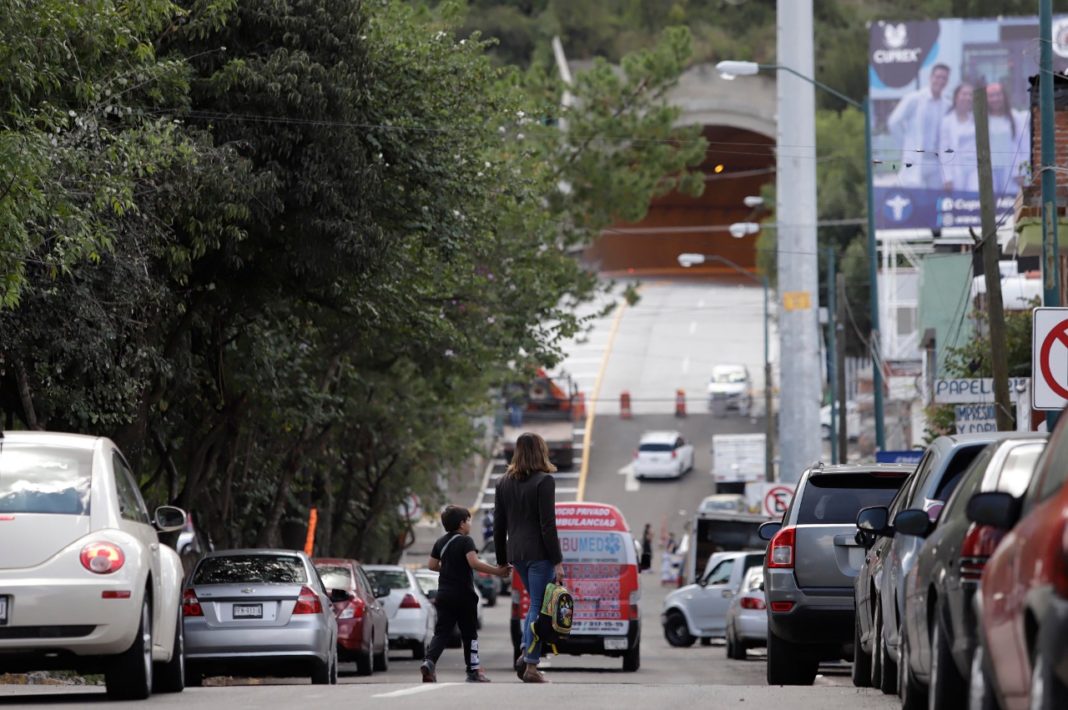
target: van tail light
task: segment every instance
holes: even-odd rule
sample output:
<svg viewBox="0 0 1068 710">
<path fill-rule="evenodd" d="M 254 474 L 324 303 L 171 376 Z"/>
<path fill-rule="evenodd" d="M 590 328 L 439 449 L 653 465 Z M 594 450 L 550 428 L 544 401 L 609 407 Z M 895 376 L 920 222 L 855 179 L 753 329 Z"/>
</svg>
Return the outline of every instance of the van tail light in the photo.
<svg viewBox="0 0 1068 710">
<path fill-rule="evenodd" d="M 120 547 L 110 542 L 93 542 L 84 546 L 80 554 L 81 565 L 87 570 L 97 574 L 109 574 L 118 571 L 123 565 L 126 557 Z"/>
<path fill-rule="evenodd" d="M 740 601 L 740 605 L 743 609 L 756 610 L 762 610 L 766 609 L 766 604 L 764 600 L 754 597 L 743 597 Z"/>
<path fill-rule="evenodd" d="M 319 596 L 307 586 L 303 586 L 299 593 L 297 601 L 292 613 L 295 614 L 318 614 L 322 613 L 322 605 Z"/>
<path fill-rule="evenodd" d="M 182 600 L 182 611 L 183 617 L 202 617 L 204 614 L 200 603 L 193 588 L 188 588 L 183 591 Z"/>
<path fill-rule="evenodd" d="M 794 568 L 795 528 L 787 527 L 780 530 L 770 541 L 767 568 Z"/>
<path fill-rule="evenodd" d="M 398 608 L 405 609 L 419 609 L 421 607 L 418 601 L 412 594 L 409 593 L 404 596 Z"/>
<path fill-rule="evenodd" d="M 358 618 L 362 618 L 365 612 L 366 606 L 362 599 L 357 598 L 347 603 L 337 618 L 342 620 Z"/>
<path fill-rule="evenodd" d="M 960 575 L 962 580 L 978 581 L 981 577 L 985 565 L 1004 535 L 1004 532 L 992 527 L 972 523 L 968 529 L 963 539 L 960 552 Z"/>
<path fill-rule="evenodd" d="M 639 589 L 630 593 L 629 598 L 628 609 L 631 621 L 640 618 L 639 602 L 641 594 Z"/>
</svg>

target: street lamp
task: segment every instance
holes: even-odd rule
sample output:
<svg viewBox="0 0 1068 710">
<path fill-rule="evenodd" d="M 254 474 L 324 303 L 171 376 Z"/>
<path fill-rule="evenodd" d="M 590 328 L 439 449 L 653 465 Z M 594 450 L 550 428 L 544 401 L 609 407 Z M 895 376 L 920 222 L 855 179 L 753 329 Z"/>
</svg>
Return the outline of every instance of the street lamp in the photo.
<svg viewBox="0 0 1068 710">
<path fill-rule="evenodd" d="M 805 81 L 863 112 L 865 124 L 865 151 L 867 206 L 867 229 L 870 294 L 871 341 L 873 368 L 874 407 L 877 448 L 885 451 L 885 435 L 883 401 L 883 386 L 878 336 L 880 325 L 877 264 L 878 258 L 875 224 L 872 148 L 872 126 L 870 100 L 857 101 L 818 81 L 802 74 L 787 66 L 774 64 L 758 64 L 753 61 L 720 61 L 716 66 L 723 78 L 732 78 L 739 76 L 752 76 L 763 70 L 785 71 Z"/>
<path fill-rule="evenodd" d="M 754 208 L 762 206 L 764 202 L 764 198 L 759 195 L 752 195 L 744 197 L 743 202 L 745 206 L 750 208 Z"/>
<path fill-rule="evenodd" d="M 753 222 L 739 222 L 729 225 L 728 230 L 732 237 L 739 238 L 755 234 L 760 230 L 760 224 Z"/>
<path fill-rule="evenodd" d="M 764 368 L 765 414 L 766 425 L 765 458 L 765 477 L 768 482 L 774 481 L 774 453 L 771 368 L 769 346 L 769 290 L 767 276 L 763 275 L 759 278 L 733 261 L 722 256 L 697 253 L 681 253 L 677 258 L 680 265 L 686 268 L 712 261 L 724 264 L 745 277 L 762 285 L 763 289 Z"/>
</svg>

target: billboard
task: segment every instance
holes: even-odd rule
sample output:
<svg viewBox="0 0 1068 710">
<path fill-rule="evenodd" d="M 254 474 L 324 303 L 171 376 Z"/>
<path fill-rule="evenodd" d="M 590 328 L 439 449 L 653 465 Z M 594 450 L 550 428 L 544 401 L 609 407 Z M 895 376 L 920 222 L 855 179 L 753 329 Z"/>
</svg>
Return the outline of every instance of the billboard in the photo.
<svg viewBox="0 0 1068 710">
<path fill-rule="evenodd" d="M 870 25 L 869 77 L 873 129 L 874 193 L 877 229 L 913 229 L 936 230 L 978 228 L 980 224 L 973 104 L 976 87 L 985 84 L 988 102 L 990 140 L 998 220 L 1011 221 L 1014 201 L 1031 176 L 1031 135 L 1029 78 L 1039 73 L 1038 17 L 1008 17 L 993 19 L 950 19 L 919 21 L 878 21 Z M 1060 72 L 1068 67 L 1068 17 L 1053 18 L 1054 70 Z"/>
</svg>

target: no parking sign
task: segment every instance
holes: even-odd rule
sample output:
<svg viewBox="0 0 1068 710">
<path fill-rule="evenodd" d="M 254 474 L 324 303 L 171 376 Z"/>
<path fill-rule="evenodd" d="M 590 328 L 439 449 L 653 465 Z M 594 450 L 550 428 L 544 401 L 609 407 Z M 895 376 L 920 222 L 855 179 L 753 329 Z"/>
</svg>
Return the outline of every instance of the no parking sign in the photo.
<svg viewBox="0 0 1068 710">
<path fill-rule="evenodd" d="M 1033 336 L 1032 359 L 1033 384 L 1032 393 L 1034 410 L 1061 410 L 1068 401 L 1068 308 L 1036 308 L 1033 312 Z"/>
</svg>

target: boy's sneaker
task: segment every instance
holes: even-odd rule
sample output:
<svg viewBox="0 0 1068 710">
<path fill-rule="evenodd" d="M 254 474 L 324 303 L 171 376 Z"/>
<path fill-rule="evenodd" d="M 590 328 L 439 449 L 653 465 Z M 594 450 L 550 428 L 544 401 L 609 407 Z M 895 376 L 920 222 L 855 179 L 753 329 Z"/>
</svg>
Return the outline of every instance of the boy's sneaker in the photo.
<svg viewBox="0 0 1068 710">
<path fill-rule="evenodd" d="M 475 669 L 475 670 L 467 672 L 466 678 L 466 682 L 471 683 L 487 683 L 491 682 L 489 678 L 484 675 L 481 669 Z"/>
<path fill-rule="evenodd" d="M 420 670 L 422 674 L 422 679 L 424 683 L 436 683 L 436 677 L 435 664 L 429 660 L 424 660 L 420 667 Z"/>
</svg>

